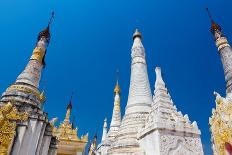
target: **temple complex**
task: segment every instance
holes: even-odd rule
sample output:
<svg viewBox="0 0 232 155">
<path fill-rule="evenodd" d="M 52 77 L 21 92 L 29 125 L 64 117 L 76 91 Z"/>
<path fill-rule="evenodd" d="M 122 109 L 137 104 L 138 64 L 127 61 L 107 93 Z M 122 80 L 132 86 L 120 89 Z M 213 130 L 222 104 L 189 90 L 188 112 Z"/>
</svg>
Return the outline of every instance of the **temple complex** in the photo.
<svg viewBox="0 0 232 155">
<path fill-rule="evenodd" d="M 106 119 L 104 122 L 102 140 L 97 149 L 97 154 L 100 155 L 173 155 L 203 155 L 203 150 L 200 136 L 201 133 L 195 121 L 191 123 L 189 119 L 188 115 L 184 115 L 179 111 L 177 109 L 173 102 L 162 78 L 161 68 L 157 67 L 156 70 L 156 80 L 155 84 L 154 95 L 152 95 L 147 70 L 145 50 L 142 43 L 142 35 L 137 29 L 132 37 L 134 41 L 131 52 L 131 74 L 129 92 L 125 113 L 121 121 L 120 102 L 120 95 L 119 97 L 120 89 L 117 81 L 115 89 L 115 94 L 114 105 L 111 124 L 108 132 Z"/>
<path fill-rule="evenodd" d="M 70 99 L 70 103 L 68 104 L 66 113 L 64 121 L 61 123 L 60 124 L 58 128 L 54 127 L 53 130 L 53 135 L 57 137 L 58 141 L 59 141 L 57 147 L 57 155 L 81 155 L 85 152 L 85 148 L 88 141 L 88 134 L 85 135 L 80 138 L 78 136 L 78 128 L 74 128 L 74 124 L 70 122 L 70 117 L 72 108 L 72 104 Z"/>
<path fill-rule="evenodd" d="M 201 139 L 201 133 L 196 121 L 191 121 L 188 115 L 178 110 L 167 87 L 160 67 L 155 67 L 155 82 L 151 88 L 149 80 L 145 49 L 142 42 L 142 34 L 137 28 L 132 36 L 133 40 L 131 51 L 131 70 L 128 96 L 124 114 L 121 113 L 121 85 L 118 76 L 111 94 L 114 94 L 112 101 L 112 115 L 111 119 L 105 118 L 102 122 L 102 136 L 98 145 L 97 135 L 96 133 L 86 149 L 88 141 L 88 133 L 82 136 L 78 136 L 79 129 L 74 124 L 71 120 L 71 116 L 73 105 L 71 97 L 66 109 L 65 119 L 56 126 L 57 118 L 49 119 L 48 114 L 42 109 L 46 101 L 45 91 L 40 89 L 40 81 L 43 69 L 45 66 L 45 58 L 51 38 L 50 28 L 52 19 L 55 17 L 53 12 L 47 27 L 38 34 L 36 45 L 29 60 L 24 70 L 20 73 L 16 79 L 2 94 L 0 101 L 0 155 L 106 155 L 204 155 Z M 222 96 L 218 93 L 214 91 L 216 107 L 212 109 L 212 115 L 209 119 L 210 129 L 211 133 L 212 147 L 214 155 L 232 155 L 232 53 L 232 49 L 227 39 L 222 32 L 221 26 L 212 19 L 211 15 L 207 9 L 211 22 L 210 32 L 212 33 L 223 66 L 226 86 L 225 89 L 225 96 Z"/>
<path fill-rule="evenodd" d="M 232 117 L 232 49 L 222 31 L 221 26 L 216 23 L 215 23 L 207 8 L 211 22 L 211 28 L 210 30 L 212 34 L 222 62 L 224 71 L 226 86 L 225 93 L 226 91 L 226 96 L 222 97 L 219 93 L 215 92 L 213 93 L 216 97 L 215 104 L 216 102 L 216 107 L 212 111 L 212 115 L 209 120 L 212 138 L 212 147 L 214 154 L 215 155 L 231 155 L 232 153 L 232 123 L 231 125 Z"/>
</svg>

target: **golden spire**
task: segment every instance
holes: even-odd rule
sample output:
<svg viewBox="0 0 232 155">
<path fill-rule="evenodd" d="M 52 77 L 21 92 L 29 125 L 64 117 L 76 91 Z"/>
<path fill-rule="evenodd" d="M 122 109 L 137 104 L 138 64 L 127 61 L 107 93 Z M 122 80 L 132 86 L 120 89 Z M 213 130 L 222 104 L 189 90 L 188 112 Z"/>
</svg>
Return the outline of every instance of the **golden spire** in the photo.
<svg viewBox="0 0 232 155">
<path fill-rule="evenodd" d="M 117 92 L 119 94 L 121 90 L 120 89 L 119 82 L 118 84 L 119 74 L 119 70 L 117 70 L 116 74 L 117 72 L 116 77 L 116 84 L 114 90 L 115 95 Z"/>
</svg>

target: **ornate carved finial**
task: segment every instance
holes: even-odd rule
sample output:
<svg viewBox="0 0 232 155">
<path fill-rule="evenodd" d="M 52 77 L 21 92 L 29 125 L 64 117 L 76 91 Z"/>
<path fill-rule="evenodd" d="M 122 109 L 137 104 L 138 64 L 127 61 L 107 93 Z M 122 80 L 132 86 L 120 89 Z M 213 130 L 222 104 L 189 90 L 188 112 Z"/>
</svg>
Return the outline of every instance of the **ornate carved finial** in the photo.
<svg viewBox="0 0 232 155">
<path fill-rule="evenodd" d="M 54 128 L 55 124 L 58 120 L 58 117 L 54 117 L 56 118 L 52 118 L 49 122 L 52 128 Z"/>
<path fill-rule="evenodd" d="M 45 91 L 43 90 L 40 94 L 39 98 L 40 98 L 41 103 L 44 103 L 46 100 Z"/>
<path fill-rule="evenodd" d="M 9 154 L 9 148 L 12 144 L 14 137 L 16 133 L 16 121 L 26 121 L 28 118 L 28 113 L 24 112 L 25 113 L 19 113 L 12 103 L 8 102 L 7 104 L 0 108 L 0 153 L 1 155 L 5 155 Z"/>
</svg>

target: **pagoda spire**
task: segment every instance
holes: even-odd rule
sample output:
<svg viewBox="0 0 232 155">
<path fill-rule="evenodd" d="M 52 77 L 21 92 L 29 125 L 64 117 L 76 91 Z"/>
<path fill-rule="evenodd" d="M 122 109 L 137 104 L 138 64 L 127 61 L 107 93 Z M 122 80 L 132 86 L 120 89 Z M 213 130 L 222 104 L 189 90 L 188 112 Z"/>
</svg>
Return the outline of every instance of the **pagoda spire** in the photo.
<svg viewBox="0 0 232 155">
<path fill-rule="evenodd" d="M 132 61 L 131 66 L 131 75 L 129 93 L 126 110 L 126 114 L 137 112 L 148 112 L 150 111 L 151 101 L 152 99 L 151 94 L 150 85 L 147 72 L 147 66 L 145 58 L 145 50 L 142 43 L 141 38 L 142 40 L 142 34 L 136 29 L 134 35 L 133 33 L 133 38 L 134 42 L 132 47 L 131 54 Z"/>
<path fill-rule="evenodd" d="M 230 45 L 229 44 L 227 39 L 224 35 L 221 28 L 218 24 L 214 22 L 208 8 L 207 7 L 207 11 L 209 15 L 209 17 L 211 21 L 211 28 L 210 30 L 214 37 L 216 45 L 218 49 L 221 59 L 223 65 L 225 78 L 226 84 L 226 93 L 228 94 L 232 92 L 232 50 Z"/>
<path fill-rule="evenodd" d="M 137 139 L 138 129 L 143 126 L 145 122 L 145 118 L 146 118 L 151 109 L 152 98 L 151 94 L 150 85 L 147 72 L 147 66 L 145 56 L 145 50 L 142 43 L 142 35 L 137 28 L 133 36 L 134 42 L 131 51 L 131 75 L 128 99 L 124 117 L 123 118 L 119 129 L 115 139 L 109 151 L 109 154 L 120 154 L 119 150 L 128 154 L 142 154 L 143 151 L 139 148 L 139 146 Z"/>
<path fill-rule="evenodd" d="M 5 92 L 3 93 L 1 98 L 0 105 L 1 107 L 1 105 L 13 100 L 14 101 L 14 105 L 21 106 L 22 106 L 29 111 L 31 111 L 31 106 L 34 107 L 38 108 L 42 110 L 42 106 L 45 101 L 45 95 L 43 91 L 42 94 L 39 90 L 39 84 L 41 76 L 42 69 L 45 65 L 44 61 L 47 48 L 48 44 L 49 44 L 51 35 L 50 34 L 50 30 L 49 30 L 51 22 L 54 16 L 54 12 L 53 12 L 49 21 L 48 25 L 44 30 L 39 33 L 37 40 L 36 46 L 33 51 L 32 55 L 28 63 L 25 68 L 19 76 L 17 77 L 16 82 L 9 86 Z"/>
<path fill-rule="evenodd" d="M 102 140 L 102 142 L 106 139 L 107 135 L 107 118 L 105 118 L 104 120 L 103 129 L 101 142 Z"/>
<path fill-rule="evenodd" d="M 50 41 L 51 36 L 50 33 L 50 26 L 51 22 L 54 17 L 54 12 L 52 12 L 51 17 L 49 21 L 48 26 L 42 31 L 38 34 L 38 36 L 36 46 L 33 51 L 32 55 L 26 67 L 22 73 L 20 74 L 16 80 L 16 83 L 23 83 L 31 85 L 37 88 L 39 87 L 39 84 L 41 76 L 41 71 L 42 69 L 45 65 L 45 58 L 47 47 Z"/>
<path fill-rule="evenodd" d="M 115 84 L 114 92 L 115 96 L 114 97 L 114 106 L 112 116 L 110 127 L 108 134 L 108 138 L 111 139 L 115 138 L 116 135 L 118 131 L 121 124 L 121 116 L 120 99 L 120 92 L 121 92 L 118 80 L 118 76 L 117 74 L 116 86 Z"/>
</svg>

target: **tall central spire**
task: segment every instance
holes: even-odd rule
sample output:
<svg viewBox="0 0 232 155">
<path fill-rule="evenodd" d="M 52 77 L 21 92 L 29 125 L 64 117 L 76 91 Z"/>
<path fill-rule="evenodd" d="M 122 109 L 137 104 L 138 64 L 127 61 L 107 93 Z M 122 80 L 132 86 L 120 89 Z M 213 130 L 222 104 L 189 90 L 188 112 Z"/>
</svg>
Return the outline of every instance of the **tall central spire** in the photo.
<svg viewBox="0 0 232 155">
<path fill-rule="evenodd" d="M 147 73 L 147 67 L 145 57 L 145 50 L 141 41 L 142 37 L 141 33 L 136 29 L 136 30 L 133 36 L 134 43 L 133 43 L 131 55 L 132 60 L 131 67 L 131 78 L 130 82 L 129 95 L 126 110 L 126 114 L 137 112 L 148 112 L 150 111 L 150 107 L 152 100 L 151 94 L 150 85 Z"/>
<path fill-rule="evenodd" d="M 221 25 L 216 24 L 212 18 L 210 13 L 207 7 L 207 11 L 209 15 L 211 22 L 211 28 L 210 30 L 214 37 L 216 45 L 218 49 L 220 55 L 224 70 L 226 85 L 226 92 L 227 94 L 232 92 L 232 51 L 231 47 L 228 42 L 226 37 L 224 35 L 220 26 Z"/>
<path fill-rule="evenodd" d="M 137 134 L 139 129 L 144 125 L 145 119 L 149 112 L 151 108 L 152 99 L 149 81 L 147 73 L 147 67 L 145 57 L 145 50 L 143 46 L 141 41 L 142 37 L 141 33 L 136 29 L 135 34 L 134 32 L 133 38 L 134 42 L 131 51 L 131 56 L 132 60 L 131 65 L 131 75 L 129 93 L 127 104 L 124 116 L 118 133 L 115 140 L 112 145 L 109 151 L 109 154 L 117 154 L 122 153 L 127 154 L 132 153 L 143 154 L 143 150 L 140 149 L 137 139 Z"/>
</svg>

